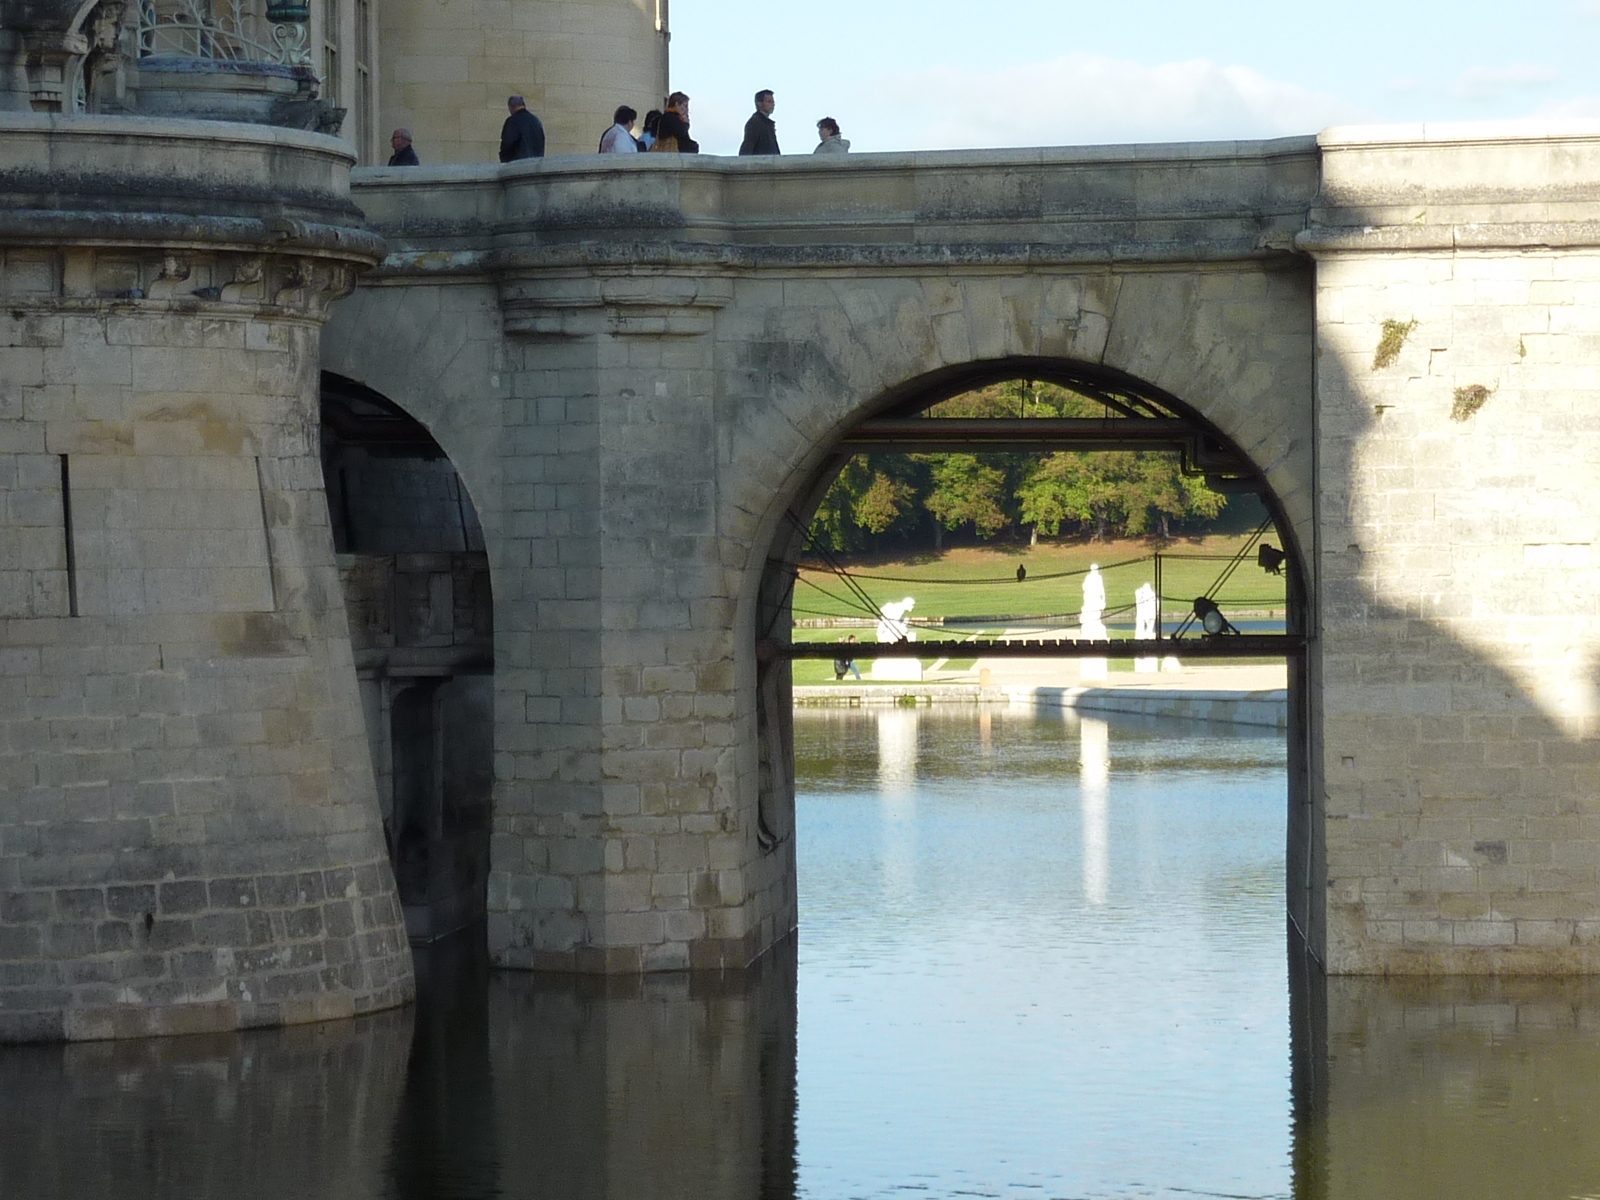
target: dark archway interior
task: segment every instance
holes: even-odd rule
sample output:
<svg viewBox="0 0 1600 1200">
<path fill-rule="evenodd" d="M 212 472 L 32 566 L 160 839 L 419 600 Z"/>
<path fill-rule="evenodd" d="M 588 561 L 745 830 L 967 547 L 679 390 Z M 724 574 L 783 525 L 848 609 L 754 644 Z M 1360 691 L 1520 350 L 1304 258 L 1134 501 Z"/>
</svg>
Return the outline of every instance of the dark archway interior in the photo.
<svg viewBox="0 0 1600 1200">
<path fill-rule="evenodd" d="M 1292 524 L 1260 468 L 1210 421 L 1178 398 L 1111 368 L 1071 361 L 1021 358 L 956 365 L 886 391 L 853 428 L 844 430 L 830 455 L 796 494 L 775 537 L 762 581 L 758 612 L 758 716 L 763 847 L 782 845 L 793 827 L 793 695 L 790 657 L 773 646 L 790 640 L 794 580 L 807 547 L 807 531 L 830 486 L 853 455 L 870 452 L 1015 452 L 1088 451 L 1145 448 L 1181 454 L 1185 473 L 1201 475 L 1215 492 L 1256 495 L 1270 516 L 1285 557 L 1286 633 L 1303 639 L 1308 633 L 1306 561 Z M 1305 656 L 1288 656 L 1288 725 L 1287 913 L 1293 946 L 1320 961 L 1324 918 L 1321 890 L 1312 885 L 1323 872 L 1324 851 L 1311 777 L 1313 728 Z M 1072 421 L 963 419 L 951 422 L 928 416 L 928 410 L 953 397 L 1005 381 L 1052 382 L 1104 407 L 1104 419 Z"/>
<path fill-rule="evenodd" d="M 409 936 L 414 943 L 429 942 L 481 919 L 485 911 L 492 792 L 493 610 L 487 557 L 477 513 L 458 474 L 436 441 L 421 424 L 377 392 L 326 372 L 322 378 L 322 458 L 333 534 L 384 824 Z"/>
</svg>

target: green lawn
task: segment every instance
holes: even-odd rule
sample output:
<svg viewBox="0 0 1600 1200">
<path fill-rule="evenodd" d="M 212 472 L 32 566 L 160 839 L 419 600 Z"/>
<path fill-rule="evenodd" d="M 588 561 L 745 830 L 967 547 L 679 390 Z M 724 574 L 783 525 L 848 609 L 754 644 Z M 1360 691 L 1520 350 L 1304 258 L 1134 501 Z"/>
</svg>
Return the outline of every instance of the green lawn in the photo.
<svg viewBox="0 0 1600 1200">
<path fill-rule="evenodd" d="M 1063 572 L 1085 571 L 1091 563 L 1099 563 L 1107 592 L 1107 620 L 1131 622 L 1134 592 L 1142 582 L 1154 583 L 1153 542 L 1112 542 L 1011 549 L 961 548 L 908 561 L 846 560 L 844 564 L 875 605 L 909 596 L 916 598 L 913 617 L 1000 617 L 1005 619 L 1077 612 L 1081 605 L 1082 574 L 1048 579 Z M 1230 555 L 1246 541 L 1242 536 L 1215 536 L 1202 540 L 1182 541 L 1162 546 L 1164 613 L 1186 612 L 1192 599 L 1208 590 L 1227 563 L 1182 557 L 1186 555 Z M 842 579 L 814 565 L 803 571 L 794 593 L 794 616 L 800 620 L 822 616 L 866 616 Z M 1223 609 L 1283 609 L 1284 580 L 1259 569 L 1251 556 L 1217 596 Z M 795 630 L 798 639 L 813 633 L 830 641 L 838 637 L 836 630 Z M 1028 578 L 1019 584 L 1014 577 L 1018 564 L 1027 566 Z"/>
</svg>

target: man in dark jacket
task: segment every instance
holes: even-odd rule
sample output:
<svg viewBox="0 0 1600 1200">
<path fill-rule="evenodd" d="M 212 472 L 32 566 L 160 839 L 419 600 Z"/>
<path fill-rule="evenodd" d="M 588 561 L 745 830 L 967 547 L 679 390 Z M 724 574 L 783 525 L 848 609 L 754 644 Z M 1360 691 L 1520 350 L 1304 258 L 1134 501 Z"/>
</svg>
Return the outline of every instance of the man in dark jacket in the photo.
<svg viewBox="0 0 1600 1200">
<path fill-rule="evenodd" d="M 770 115 L 775 109 L 774 93 L 770 90 L 761 90 L 754 97 L 756 111 L 745 125 L 743 141 L 739 150 L 739 155 L 781 155 L 774 123 Z"/>
<path fill-rule="evenodd" d="M 524 98 L 519 95 L 513 95 L 508 98 L 509 115 L 502 128 L 499 156 L 501 162 L 505 163 L 523 159 L 544 157 L 545 151 L 545 134 L 540 120 L 526 108 Z"/>
<path fill-rule="evenodd" d="M 410 129 L 398 128 L 393 131 L 391 138 L 391 145 L 394 152 L 386 165 L 390 167 L 407 166 L 419 166 L 419 160 L 412 143 L 412 135 Z"/>
</svg>

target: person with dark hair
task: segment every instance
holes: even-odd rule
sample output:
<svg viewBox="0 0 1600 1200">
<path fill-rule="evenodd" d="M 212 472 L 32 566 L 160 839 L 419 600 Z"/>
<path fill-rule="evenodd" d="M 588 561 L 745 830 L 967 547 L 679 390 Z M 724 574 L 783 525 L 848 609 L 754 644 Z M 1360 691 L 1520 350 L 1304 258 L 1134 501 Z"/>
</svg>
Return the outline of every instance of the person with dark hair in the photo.
<svg viewBox="0 0 1600 1200">
<path fill-rule="evenodd" d="M 849 151 L 851 143 L 840 136 L 840 126 L 832 117 L 825 117 L 818 122 L 819 144 L 814 148 L 813 154 L 843 154 Z"/>
<path fill-rule="evenodd" d="M 513 95 L 508 98 L 509 115 L 502 128 L 499 160 L 504 163 L 530 158 L 542 158 L 545 153 L 545 135 L 542 124 L 536 116 L 527 110 L 524 99 L 521 95 Z"/>
<path fill-rule="evenodd" d="M 662 115 L 661 110 L 650 110 L 645 116 L 638 141 L 642 150 L 649 151 L 657 139 L 659 126 Z"/>
<path fill-rule="evenodd" d="M 698 153 L 700 148 L 690 135 L 689 116 L 689 96 L 679 90 L 667 97 L 664 111 L 658 124 L 657 138 L 650 148 L 654 152 Z"/>
<path fill-rule="evenodd" d="M 755 155 L 781 155 L 774 123 L 770 114 L 775 110 L 775 99 L 773 91 L 765 89 L 756 93 L 754 99 L 756 111 L 746 123 L 743 141 L 738 152 L 740 156 Z"/>
<path fill-rule="evenodd" d="M 602 136 L 599 143 L 599 152 L 603 154 L 609 153 L 632 154 L 638 153 L 640 148 L 631 131 L 637 116 L 636 110 L 624 105 L 618 107 L 614 114 L 614 123 Z"/>
<path fill-rule="evenodd" d="M 413 147 L 411 130 L 404 128 L 396 128 L 391 135 L 391 145 L 394 152 L 386 165 L 390 167 L 415 166 L 420 165 L 418 157 Z"/>
</svg>

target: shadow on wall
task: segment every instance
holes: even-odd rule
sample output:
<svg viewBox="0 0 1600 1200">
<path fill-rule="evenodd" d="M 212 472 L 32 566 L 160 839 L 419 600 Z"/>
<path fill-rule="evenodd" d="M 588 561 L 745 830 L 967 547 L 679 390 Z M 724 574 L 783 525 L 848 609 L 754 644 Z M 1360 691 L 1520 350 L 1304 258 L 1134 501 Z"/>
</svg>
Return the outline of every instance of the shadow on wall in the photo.
<svg viewBox="0 0 1600 1200">
<path fill-rule="evenodd" d="M 1583 578 L 1544 554 L 1592 526 L 1589 493 L 1559 486 L 1583 440 L 1564 435 L 1568 397 L 1531 389 L 1466 419 L 1452 415 L 1449 381 L 1427 380 L 1428 366 L 1414 366 L 1404 384 L 1433 384 L 1415 392 L 1383 379 L 1355 379 L 1331 352 L 1321 360 L 1321 687 L 1327 847 L 1328 960 L 1344 973 L 1535 974 L 1586 973 L 1600 969 L 1600 878 L 1594 867 L 1595 658 L 1572 650 L 1590 642 L 1594 597 L 1577 594 Z"/>
<path fill-rule="evenodd" d="M 419 423 L 374 391 L 336 376 L 323 374 L 322 453 L 334 539 L 385 831 L 411 942 L 426 943 L 482 918 L 485 910 L 492 786 L 493 696 L 493 610 L 489 569 L 477 513 L 450 460 Z"/>
</svg>

